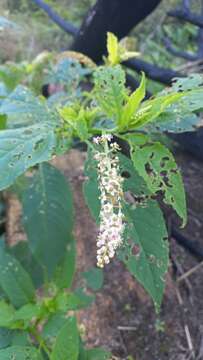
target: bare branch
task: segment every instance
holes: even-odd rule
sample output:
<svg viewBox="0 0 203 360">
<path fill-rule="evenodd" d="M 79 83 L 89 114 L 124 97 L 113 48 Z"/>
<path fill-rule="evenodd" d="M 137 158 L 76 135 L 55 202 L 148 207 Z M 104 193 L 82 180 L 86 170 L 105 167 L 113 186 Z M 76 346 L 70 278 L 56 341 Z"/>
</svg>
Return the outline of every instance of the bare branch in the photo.
<svg viewBox="0 0 203 360">
<path fill-rule="evenodd" d="M 198 40 L 198 55 L 199 59 L 203 59 L 203 28 L 200 28 L 198 33 L 198 37 L 197 42 Z M 202 0 L 201 5 L 201 13 L 203 19 L 203 0 Z"/>
<path fill-rule="evenodd" d="M 190 8 L 190 0 L 183 0 L 182 3 L 183 3 L 183 7 L 185 10 L 189 10 Z"/>
<path fill-rule="evenodd" d="M 197 26 L 203 28 L 203 16 L 201 15 L 196 14 L 184 9 L 175 9 L 177 10 L 172 10 L 167 13 L 168 15 L 169 16 L 177 18 L 181 20 L 188 21 L 186 22 L 192 23 L 192 24 Z"/>
<path fill-rule="evenodd" d="M 173 46 L 169 38 L 165 37 L 163 40 L 165 46 L 168 51 L 169 52 L 173 55 L 177 57 L 179 57 L 185 59 L 189 61 L 195 61 L 199 59 L 199 54 L 194 54 L 187 52 L 179 50 L 178 50 L 174 47 Z"/>
<path fill-rule="evenodd" d="M 136 71 L 137 72 L 144 71 L 145 73 L 150 79 L 169 85 L 171 84 L 173 78 L 177 77 L 181 77 L 183 76 L 182 74 L 171 69 L 162 68 L 142 60 L 138 59 L 130 59 L 124 63 L 124 65 L 131 69 Z"/>
<path fill-rule="evenodd" d="M 172 237 L 183 247 L 186 249 L 199 260 L 202 261 L 203 259 L 203 248 L 200 243 L 196 241 L 186 237 L 183 233 L 178 230 L 173 226 L 172 225 L 171 233 Z"/>
<path fill-rule="evenodd" d="M 66 32 L 74 36 L 77 34 L 78 30 L 73 24 L 63 19 L 47 4 L 42 0 L 32 0 L 33 2 L 46 12 L 49 17 L 60 27 Z"/>
</svg>

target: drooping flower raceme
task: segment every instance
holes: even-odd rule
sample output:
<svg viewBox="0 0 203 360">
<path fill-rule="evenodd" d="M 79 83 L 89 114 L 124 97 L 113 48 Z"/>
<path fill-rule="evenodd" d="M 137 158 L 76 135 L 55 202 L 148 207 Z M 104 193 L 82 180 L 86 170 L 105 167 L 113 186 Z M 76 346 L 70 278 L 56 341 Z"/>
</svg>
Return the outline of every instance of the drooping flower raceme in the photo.
<svg viewBox="0 0 203 360">
<path fill-rule="evenodd" d="M 111 135 L 104 135 L 93 140 L 96 144 L 100 145 L 101 151 L 96 151 L 95 156 L 94 156 L 98 163 L 98 175 L 100 194 L 101 207 L 100 214 L 100 226 L 97 241 L 97 266 L 102 267 L 110 262 L 110 259 L 114 257 L 116 249 L 122 244 L 124 228 L 125 228 L 124 217 L 122 210 L 122 201 L 123 195 L 122 184 L 123 180 L 120 174 L 119 167 L 119 159 L 116 153 L 119 149 L 118 144 L 114 142 L 109 147 L 108 143 L 111 139 Z"/>
</svg>

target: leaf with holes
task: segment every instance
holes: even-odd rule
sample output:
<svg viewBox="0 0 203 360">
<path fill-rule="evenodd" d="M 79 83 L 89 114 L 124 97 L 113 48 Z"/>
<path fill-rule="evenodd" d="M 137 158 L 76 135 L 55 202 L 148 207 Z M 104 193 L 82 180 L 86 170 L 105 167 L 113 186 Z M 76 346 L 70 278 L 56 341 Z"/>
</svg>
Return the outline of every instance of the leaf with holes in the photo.
<svg viewBox="0 0 203 360">
<path fill-rule="evenodd" d="M 188 75 L 190 76 L 179 78 L 174 78 L 173 81 L 172 85 L 170 88 L 166 88 L 163 92 L 166 93 L 170 91 L 171 92 L 179 92 L 188 91 L 201 88 L 203 85 L 203 78 L 202 74 L 196 73 L 193 74 Z"/>
<path fill-rule="evenodd" d="M 3 360 L 42 360 L 43 358 L 39 351 L 33 347 L 14 346 L 13 346 L 2 350 L 0 350 L 0 359 Z"/>
<path fill-rule="evenodd" d="M 78 91 L 78 87 L 80 82 L 84 79 L 85 75 L 89 74 L 91 70 L 86 69 L 82 66 L 78 60 L 69 58 L 64 58 L 66 59 L 61 59 L 56 65 L 56 66 L 51 69 L 50 69 L 45 82 L 48 84 L 60 84 L 66 87 L 66 89 L 69 93 L 69 97 L 71 94 L 73 94 L 73 90 Z M 76 95 L 75 91 L 73 95 Z"/>
<path fill-rule="evenodd" d="M 72 194 L 69 186 L 64 176 L 54 167 L 47 163 L 40 165 L 38 170 L 33 177 L 31 182 L 28 188 L 25 192 L 22 200 L 23 208 L 23 221 L 30 245 L 31 250 L 33 254 L 46 270 L 49 277 L 53 275 L 56 269 L 57 264 L 62 260 L 66 251 L 66 248 L 73 239 L 71 234 L 73 226 Z"/>
<path fill-rule="evenodd" d="M 140 176 L 142 176 L 144 180 L 152 194 L 158 194 L 160 191 L 163 195 L 163 201 L 167 204 L 172 206 L 183 221 L 183 227 L 186 223 L 187 219 L 185 193 L 181 175 L 174 158 L 170 151 L 162 144 L 157 142 L 140 147 L 134 145 L 133 136 L 129 136 L 128 138 L 131 148 L 131 157 L 135 168 Z"/>
<path fill-rule="evenodd" d="M 79 351 L 79 334 L 78 332 L 76 318 L 74 317 L 69 317 L 66 321 L 65 325 L 63 325 L 56 338 L 56 339 L 51 356 L 50 360 L 76 360 L 78 359 Z"/>
<path fill-rule="evenodd" d="M 18 308 L 30 302 L 34 299 L 35 294 L 35 290 L 31 279 L 29 275 L 20 264 L 16 259 L 9 254 L 1 247 L 0 250 L 0 286 L 10 301 L 14 306 Z"/>
<path fill-rule="evenodd" d="M 11 185 L 15 180 L 19 176 L 25 172 L 26 170 L 35 165 L 44 161 L 50 160 L 54 151 L 54 148 L 56 144 L 56 138 L 54 132 L 52 128 L 44 124 L 40 124 L 24 128 L 12 130 L 4 130 L 0 131 L 0 170 L 1 168 L 0 177 L 0 190 L 4 189 Z"/>
<path fill-rule="evenodd" d="M 200 124 L 200 120 L 199 118 L 196 114 L 188 112 L 182 111 L 182 109 L 178 106 L 174 106 L 167 110 L 161 114 L 159 116 L 155 122 L 149 124 L 145 127 L 144 128 L 145 131 L 153 133 L 161 132 L 178 133 L 186 132 L 191 131 L 195 131 Z"/>
<path fill-rule="evenodd" d="M 177 78 L 172 85 L 164 90 L 159 94 L 157 94 L 156 98 L 152 101 L 156 102 L 159 98 L 162 101 L 163 98 L 167 98 L 176 94 L 180 97 L 177 102 L 168 104 L 166 108 L 162 109 L 163 111 L 157 117 L 155 122 L 148 124 L 146 130 L 155 132 L 159 131 L 176 132 L 194 131 L 198 127 L 202 125 L 201 120 L 195 113 L 202 111 L 203 107 L 203 76 L 200 74 L 193 74 L 185 78 Z M 148 101 L 149 105 L 151 100 Z"/>
<path fill-rule="evenodd" d="M 164 276 L 168 268 L 168 251 L 167 232 L 164 219 L 158 205 L 155 201 L 151 200 L 146 203 L 145 207 L 141 206 L 139 207 L 127 205 L 124 206 L 124 212 L 126 217 L 125 246 L 119 250 L 119 258 L 124 262 L 128 269 L 138 280 L 142 284 L 153 300 L 156 308 L 159 309 L 163 295 L 165 281 L 164 280 Z"/>
<path fill-rule="evenodd" d="M 0 107 L 0 114 L 5 114 L 7 117 L 7 128 L 14 128 L 33 125 L 37 123 L 50 122 L 51 115 L 46 107 L 46 103 L 41 101 L 27 88 L 19 84 L 15 89 L 2 103 Z"/>
<path fill-rule="evenodd" d="M 183 110 L 186 114 L 187 111 L 191 113 L 194 112 L 201 112 L 203 109 L 203 86 L 201 89 L 197 90 L 193 90 L 183 97 L 180 103 L 180 108 L 181 106 Z"/>
<path fill-rule="evenodd" d="M 117 123 L 121 117 L 123 105 L 125 100 L 127 96 L 127 90 L 125 86 L 125 73 L 122 69 L 120 65 L 112 67 L 99 67 L 94 74 L 94 81 L 95 85 L 94 92 L 97 102 L 106 116 L 110 117 Z"/>
<path fill-rule="evenodd" d="M 136 196 L 140 198 L 140 202 L 142 198 L 143 199 L 147 198 L 150 194 L 150 192 L 147 187 L 143 179 L 138 173 L 135 168 L 131 159 L 124 155 L 124 154 L 120 153 L 118 155 L 120 163 L 119 163 L 121 174 L 124 179 L 123 187 L 124 191 L 130 191 Z"/>
</svg>

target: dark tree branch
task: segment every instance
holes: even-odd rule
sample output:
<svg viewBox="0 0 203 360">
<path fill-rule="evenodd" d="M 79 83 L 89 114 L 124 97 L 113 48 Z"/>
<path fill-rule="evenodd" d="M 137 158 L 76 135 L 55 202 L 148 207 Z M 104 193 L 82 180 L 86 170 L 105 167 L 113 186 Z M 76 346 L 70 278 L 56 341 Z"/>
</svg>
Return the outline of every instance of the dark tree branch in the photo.
<svg viewBox="0 0 203 360">
<path fill-rule="evenodd" d="M 183 7 L 185 10 L 190 10 L 190 0 L 184 0 L 182 1 Z"/>
<path fill-rule="evenodd" d="M 106 51 L 106 35 L 107 31 L 113 31 L 119 39 L 127 35 L 131 29 L 135 26 L 154 10 L 154 9 L 162 0 L 142 0 L 142 3 L 138 0 L 111 0 L 98 0 L 94 6 L 90 10 L 79 31 L 75 27 L 64 20 L 57 14 L 42 0 L 32 0 L 48 14 L 51 19 L 67 32 L 76 36 L 71 49 L 85 54 L 95 61 L 100 62 Z M 180 77 L 180 74 L 170 69 L 165 69 L 141 60 L 134 59 L 124 62 L 126 66 L 138 72 L 144 71 L 148 77 L 156 81 L 169 85 L 174 77 Z M 130 81 L 134 89 L 137 84 L 138 85 L 133 77 L 127 79 Z"/>
<path fill-rule="evenodd" d="M 184 9 L 175 9 L 177 10 L 172 10 L 167 13 L 168 15 L 169 16 L 177 18 L 181 20 L 186 21 L 190 23 L 199 27 L 203 28 L 203 16 L 201 15 L 196 14 Z"/>
<path fill-rule="evenodd" d="M 150 79 L 169 85 L 171 84 L 173 78 L 183 76 L 183 75 L 173 70 L 169 69 L 162 68 L 142 60 L 138 59 L 131 59 L 127 61 L 123 64 L 125 65 L 131 69 L 137 71 L 137 72 L 144 71 L 145 73 Z"/>
<path fill-rule="evenodd" d="M 102 60 L 102 56 L 106 53 L 106 34 L 108 30 L 116 34 L 119 39 L 127 35 L 131 29 L 137 25 L 142 20 L 153 11 L 156 6 L 162 1 L 158 0 L 141 0 L 143 1 L 135 0 L 98 0 L 96 4 L 90 10 L 84 22 L 73 43 L 72 48 L 74 50 L 84 53 L 98 63 Z M 141 60 L 134 59 L 124 62 L 126 66 L 138 72 L 144 71 L 149 78 L 166 84 L 170 84 L 172 79 L 182 75 L 175 71 L 168 69 L 164 69 Z"/>
<path fill-rule="evenodd" d="M 48 14 L 47 15 L 54 21 L 52 22 L 54 22 L 66 32 L 74 36 L 77 34 L 78 30 L 73 24 L 63 19 L 47 4 L 42 0 L 31 0 Z"/>
<path fill-rule="evenodd" d="M 90 9 L 82 25 L 80 30 L 74 40 L 72 47 L 73 50 L 83 53 L 88 56 L 97 63 L 101 61 L 103 56 L 106 52 L 106 32 L 111 31 L 120 39 L 127 35 L 136 25 L 152 12 L 161 1 L 161 0 L 109 0 L 97 0 L 96 4 Z"/>
<path fill-rule="evenodd" d="M 175 56 L 183 58 L 186 60 L 190 61 L 194 61 L 199 60 L 203 58 L 203 0 L 202 3 L 202 10 L 200 15 L 195 14 L 191 12 L 190 4 L 190 0 L 182 0 L 182 9 L 178 9 L 168 12 L 168 16 L 173 16 L 185 21 L 188 21 L 195 25 L 198 25 L 200 28 L 198 34 L 197 40 L 198 44 L 198 50 L 196 54 L 194 54 L 176 49 L 172 44 L 169 38 L 167 36 L 163 39 L 165 46 L 168 51 Z M 198 20 L 198 22 L 194 23 L 194 19 Z"/>
<path fill-rule="evenodd" d="M 203 28 L 200 28 L 198 34 L 198 40 L 197 38 L 198 44 L 198 55 L 199 59 L 202 59 L 203 57 Z M 201 7 L 201 13 L 203 19 L 203 2 L 202 0 Z"/>
<path fill-rule="evenodd" d="M 173 55 L 177 57 L 179 57 L 189 61 L 195 61 L 199 59 L 199 54 L 194 54 L 187 52 L 179 50 L 178 50 L 174 47 L 173 46 L 169 38 L 165 37 L 163 40 L 165 46 L 168 51 L 169 52 Z"/>
<path fill-rule="evenodd" d="M 202 261 L 203 259 L 203 248 L 200 243 L 194 240 L 192 240 L 186 237 L 174 227 L 172 227 L 171 232 L 171 234 L 179 244 L 183 247 L 199 260 Z"/>
</svg>

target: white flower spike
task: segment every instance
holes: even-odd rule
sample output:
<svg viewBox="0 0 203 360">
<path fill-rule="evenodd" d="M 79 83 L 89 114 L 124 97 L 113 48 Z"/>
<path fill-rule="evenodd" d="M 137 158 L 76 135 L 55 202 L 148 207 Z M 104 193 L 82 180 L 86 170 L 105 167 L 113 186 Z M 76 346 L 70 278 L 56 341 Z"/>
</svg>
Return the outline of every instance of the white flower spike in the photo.
<svg viewBox="0 0 203 360">
<path fill-rule="evenodd" d="M 116 157 L 116 153 L 119 149 L 118 143 L 113 142 L 109 148 L 108 141 L 112 140 L 112 135 L 103 135 L 103 136 L 94 138 L 93 142 L 102 146 L 102 151 L 96 151 L 94 158 L 98 161 L 98 173 L 99 187 L 101 195 L 100 226 L 97 241 L 97 266 L 102 268 L 106 264 L 110 263 L 110 259 L 114 257 L 116 249 L 122 244 L 125 225 L 124 222 L 124 216 L 122 212 L 122 204 L 123 192 L 122 187 L 123 179 L 120 174 L 119 167 L 119 160 L 117 155 Z"/>
</svg>

